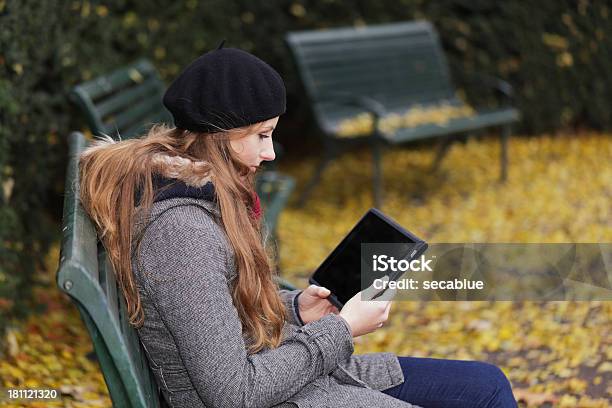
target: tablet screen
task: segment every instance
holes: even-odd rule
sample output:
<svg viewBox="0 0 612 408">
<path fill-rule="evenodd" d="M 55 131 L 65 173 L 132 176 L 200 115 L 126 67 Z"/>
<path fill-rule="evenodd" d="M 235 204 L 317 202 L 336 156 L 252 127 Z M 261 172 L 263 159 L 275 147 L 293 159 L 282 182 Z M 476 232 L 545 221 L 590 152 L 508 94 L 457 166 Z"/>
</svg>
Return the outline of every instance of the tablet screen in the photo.
<svg viewBox="0 0 612 408">
<path fill-rule="evenodd" d="M 361 268 L 364 261 L 367 268 L 372 261 L 372 259 L 362 259 L 361 248 L 361 243 L 400 243 L 415 244 L 424 242 L 391 220 L 379 211 L 375 209 L 370 209 L 320 266 L 311 278 L 311 282 L 327 288 L 336 296 L 337 300 L 343 304 L 361 290 Z M 409 257 L 410 253 L 405 254 L 397 254 L 398 259 Z"/>
</svg>

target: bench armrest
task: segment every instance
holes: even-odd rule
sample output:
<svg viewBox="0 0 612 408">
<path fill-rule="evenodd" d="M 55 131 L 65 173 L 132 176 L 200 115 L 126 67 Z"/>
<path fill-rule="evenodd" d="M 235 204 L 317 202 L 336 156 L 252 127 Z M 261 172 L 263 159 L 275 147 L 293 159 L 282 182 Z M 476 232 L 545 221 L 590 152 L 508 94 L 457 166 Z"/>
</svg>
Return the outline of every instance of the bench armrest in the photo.
<svg viewBox="0 0 612 408">
<path fill-rule="evenodd" d="M 496 91 L 497 94 L 501 95 L 503 100 L 512 105 L 514 101 L 514 88 L 510 83 L 497 77 L 483 73 L 473 72 L 475 73 L 468 73 L 463 75 L 463 79 L 471 85 L 478 85 Z"/>
</svg>

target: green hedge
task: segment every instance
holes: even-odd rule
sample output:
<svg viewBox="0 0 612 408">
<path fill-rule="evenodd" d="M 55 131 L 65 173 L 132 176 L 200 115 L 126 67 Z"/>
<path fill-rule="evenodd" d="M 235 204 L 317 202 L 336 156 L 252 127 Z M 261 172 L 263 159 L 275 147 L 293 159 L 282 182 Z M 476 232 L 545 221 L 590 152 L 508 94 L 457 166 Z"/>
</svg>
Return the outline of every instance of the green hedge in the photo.
<svg viewBox="0 0 612 408">
<path fill-rule="evenodd" d="M 545 0 L 531 5 L 523 1 L 443 0 L 432 2 L 416 0 L 282 0 L 259 2 L 240 0 L 158 0 L 154 1 L 112 0 L 108 2 L 47 0 L 0 0 L 0 182 L 1 186 L 0 217 L 0 296 L 18 298 L 27 292 L 30 277 L 52 240 L 59 236 L 66 147 L 65 138 L 70 130 L 84 128 L 84 120 L 68 101 L 67 92 L 74 85 L 144 56 L 153 60 L 165 80 L 169 80 L 190 60 L 226 39 L 226 44 L 254 52 L 282 72 L 289 92 L 289 111 L 283 121 L 307 133 L 312 122 L 291 60 L 282 37 L 286 31 L 420 19 L 431 20 L 439 30 L 456 82 L 461 86 L 468 72 L 482 72 L 502 77 L 514 85 L 517 93 L 516 103 L 525 116 L 519 132 L 538 133 L 575 125 L 610 130 L 609 97 L 612 93 L 612 82 L 607 78 L 612 69 L 610 9 L 604 2 Z M 285 144 L 292 145 L 305 138 L 287 138 Z M 468 91 L 468 96 L 475 99 L 480 97 Z"/>
</svg>

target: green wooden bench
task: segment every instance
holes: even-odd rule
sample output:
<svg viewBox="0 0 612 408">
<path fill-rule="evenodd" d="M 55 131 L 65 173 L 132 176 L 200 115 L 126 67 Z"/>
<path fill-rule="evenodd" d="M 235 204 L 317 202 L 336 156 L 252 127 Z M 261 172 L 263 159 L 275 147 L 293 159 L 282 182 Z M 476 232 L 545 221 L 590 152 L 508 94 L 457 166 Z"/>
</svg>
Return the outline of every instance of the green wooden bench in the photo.
<svg viewBox="0 0 612 408">
<path fill-rule="evenodd" d="M 60 289 L 69 295 L 76 305 L 93 341 L 94 348 L 112 400 L 115 407 L 152 408 L 163 406 L 161 397 L 134 328 L 130 325 L 127 316 L 125 302 L 116 282 L 112 266 L 97 236 L 92 222 L 83 209 L 79 201 L 78 178 L 78 157 L 88 143 L 81 133 L 75 132 L 69 136 L 70 149 L 66 177 L 62 229 L 62 240 L 57 282 Z M 292 285 L 281 279 L 277 279 L 280 288 L 295 289 Z"/>
<path fill-rule="evenodd" d="M 72 90 L 71 99 L 80 107 L 86 118 L 91 131 L 95 135 L 106 134 L 115 138 L 120 137 L 125 139 L 134 137 L 144 134 L 152 124 L 160 122 L 172 123 L 172 118 L 170 114 L 163 106 L 161 102 L 165 87 L 153 65 L 148 61 L 143 59 L 133 64 L 105 75 L 78 85 Z"/>
<path fill-rule="evenodd" d="M 442 138 L 432 168 L 437 168 L 448 148 L 452 135 L 459 135 L 490 127 L 499 127 L 501 131 L 501 179 L 505 181 L 507 173 L 507 143 L 510 133 L 510 125 L 519 119 L 519 112 L 511 107 L 512 87 L 499 79 L 481 77 L 475 83 L 492 87 L 501 103 L 495 108 L 478 109 L 471 117 L 457 116 L 445 123 L 422 123 L 406 120 L 392 127 L 393 116 L 405 114 L 416 107 L 433 110 L 440 106 L 449 106 L 457 112 L 464 107 L 451 82 L 448 66 L 435 29 L 429 22 L 403 22 L 356 28 L 342 28 L 313 31 L 289 32 L 285 39 L 294 58 L 312 108 L 318 127 L 323 135 L 324 155 L 313 176 L 299 198 L 299 205 L 303 205 L 313 189 L 317 185 L 324 170 L 333 159 L 352 146 L 370 144 L 373 156 L 373 192 L 376 205 L 380 206 L 382 202 L 381 154 L 384 147 L 430 138 Z M 373 126 L 349 137 L 342 137 L 346 132 L 346 121 L 365 114 Z"/>
<path fill-rule="evenodd" d="M 84 114 L 93 135 L 106 134 L 116 139 L 120 138 L 125 139 L 141 136 L 154 124 L 160 122 L 172 124 L 172 117 L 162 104 L 162 99 L 165 87 L 153 65 L 146 58 L 114 71 L 108 74 L 75 86 L 71 93 L 71 98 Z M 290 176 L 282 174 L 274 170 L 273 162 L 266 164 L 256 186 L 261 199 L 264 211 L 264 221 L 269 233 L 271 243 L 276 244 L 278 219 L 295 185 L 294 181 Z M 275 142 L 275 148 L 277 158 L 282 155 L 282 147 Z"/>
</svg>

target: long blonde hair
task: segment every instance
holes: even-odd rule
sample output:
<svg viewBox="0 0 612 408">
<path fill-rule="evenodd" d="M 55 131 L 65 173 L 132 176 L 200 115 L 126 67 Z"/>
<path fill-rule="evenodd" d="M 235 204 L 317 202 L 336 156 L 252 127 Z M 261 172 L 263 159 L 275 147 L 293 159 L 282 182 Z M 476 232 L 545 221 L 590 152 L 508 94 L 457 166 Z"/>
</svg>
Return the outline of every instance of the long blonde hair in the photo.
<svg viewBox="0 0 612 408">
<path fill-rule="evenodd" d="M 130 323 L 138 328 L 145 320 L 131 266 L 135 217 L 149 214 L 154 199 L 153 174 L 160 174 L 179 179 L 190 185 L 198 185 L 208 180 L 213 181 L 220 209 L 222 224 L 234 252 L 238 277 L 232 296 L 245 332 L 252 340 L 249 349 L 250 353 L 278 346 L 282 339 L 282 328 L 287 318 L 285 309 L 273 280 L 274 271 L 265 249 L 261 235 L 261 222 L 250 215 L 249 207 L 253 205 L 254 178 L 247 164 L 242 163 L 231 147 L 229 141 L 257 131 L 260 124 L 213 134 L 197 133 L 156 124 L 144 137 L 116 142 L 109 138 L 95 142 L 80 156 L 80 196 L 83 207 L 93 220 L 113 266 L 120 287 L 125 297 Z M 140 194 L 140 204 L 135 203 L 136 193 Z"/>
</svg>

